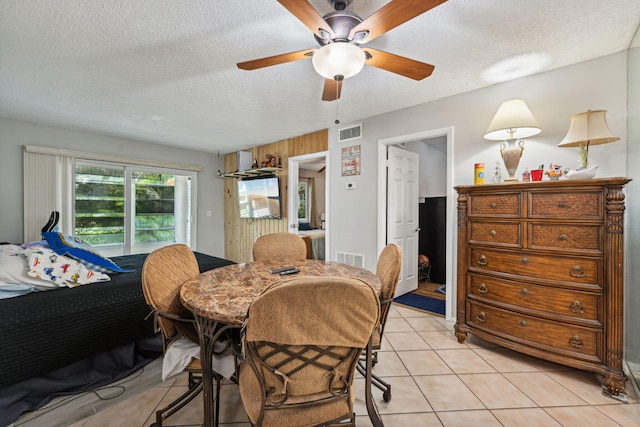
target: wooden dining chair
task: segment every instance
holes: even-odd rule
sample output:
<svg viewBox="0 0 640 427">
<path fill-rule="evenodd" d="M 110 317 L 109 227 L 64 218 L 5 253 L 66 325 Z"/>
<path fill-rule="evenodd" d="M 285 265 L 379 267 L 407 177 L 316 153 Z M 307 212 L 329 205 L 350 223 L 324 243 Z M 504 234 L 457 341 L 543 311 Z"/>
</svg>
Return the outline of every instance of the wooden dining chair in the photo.
<svg viewBox="0 0 640 427">
<path fill-rule="evenodd" d="M 174 341 L 183 336 L 198 345 L 199 341 L 193 316 L 182 304 L 180 300 L 180 288 L 184 282 L 198 276 L 200 272 L 196 257 L 189 247 L 183 244 L 175 244 L 157 249 L 148 255 L 142 269 L 142 287 L 145 300 L 152 310 L 155 320 L 156 327 L 162 335 L 165 352 Z M 199 359 L 192 359 L 185 370 L 188 374 L 188 387 L 185 393 L 163 408 L 156 411 L 156 421 L 150 427 L 161 427 L 164 421 L 191 401 L 202 391 L 202 367 Z M 216 405 L 219 405 L 219 398 L 221 377 L 217 375 L 216 380 L 217 388 Z"/>
<path fill-rule="evenodd" d="M 381 311 L 379 323 L 374 332 L 372 338 L 373 359 L 372 366 L 377 363 L 377 351 L 380 350 L 386 322 L 397 287 L 402 266 L 402 248 L 395 244 L 388 244 L 383 249 L 378 259 L 376 270 L 376 275 L 379 279 L 381 283 L 380 303 Z M 391 399 L 391 385 L 372 373 L 372 384 L 383 392 L 383 399 L 388 403 Z M 363 360 L 361 359 L 357 368 L 362 375 L 366 375 L 366 368 Z"/>
<path fill-rule="evenodd" d="M 301 277 L 279 282 L 268 288 L 251 303 L 242 337 L 244 359 L 240 367 L 239 384 L 241 398 L 252 426 L 271 427 L 285 427 L 327 425 L 339 422 L 343 425 L 355 426 L 354 401 L 354 371 L 360 355 L 370 339 L 380 314 L 379 300 L 373 288 L 360 279 L 329 277 Z"/>
<path fill-rule="evenodd" d="M 304 260 L 307 258 L 307 246 L 300 236 L 290 233 L 284 233 L 273 233 L 260 236 L 253 245 L 253 255 L 254 261 L 270 262 Z"/>
</svg>

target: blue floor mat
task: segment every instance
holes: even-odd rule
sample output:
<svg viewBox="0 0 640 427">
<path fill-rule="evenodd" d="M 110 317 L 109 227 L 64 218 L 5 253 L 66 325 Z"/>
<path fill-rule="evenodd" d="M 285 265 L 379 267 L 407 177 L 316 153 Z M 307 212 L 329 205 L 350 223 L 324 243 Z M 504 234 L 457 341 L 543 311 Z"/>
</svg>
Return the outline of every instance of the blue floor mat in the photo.
<svg viewBox="0 0 640 427">
<path fill-rule="evenodd" d="M 394 302 L 407 306 L 413 307 L 418 309 L 423 310 L 442 315 L 445 315 L 445 301 L 424 296 L 412 293 L 408 293 L 394 299 Z"/>
</svg>

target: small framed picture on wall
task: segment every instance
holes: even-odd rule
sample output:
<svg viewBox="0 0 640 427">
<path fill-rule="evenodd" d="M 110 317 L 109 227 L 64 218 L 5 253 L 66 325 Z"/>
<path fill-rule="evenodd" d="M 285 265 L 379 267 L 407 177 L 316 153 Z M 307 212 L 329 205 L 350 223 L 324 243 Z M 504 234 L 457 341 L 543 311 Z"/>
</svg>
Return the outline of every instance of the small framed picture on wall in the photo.
<svg viewBox="0 0 640 427">
<path fill-rule="evenodd" d="M 360 152 L 361 146 L 359 145 L 342 148 L 341 166 L 342 176 L 349 176 L 360 175 Z"/>
</svg>

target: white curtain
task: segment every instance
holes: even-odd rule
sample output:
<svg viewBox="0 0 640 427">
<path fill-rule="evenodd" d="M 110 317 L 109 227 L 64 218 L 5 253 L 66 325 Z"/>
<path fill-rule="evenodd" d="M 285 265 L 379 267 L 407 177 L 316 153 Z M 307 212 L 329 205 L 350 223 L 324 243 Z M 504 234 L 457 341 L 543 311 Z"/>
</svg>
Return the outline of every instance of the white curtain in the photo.
<svg viewBox="0 0 640 427">
<path fill-rule="evenodd" d="M 23 173 L 24 177 L 24 232 L 23 241 L 28 242 L 41 240 L 41 230 L 48 220 L 53 210 L 60 211 L 59 232 L 71 233 L 73 225 L 73 175 L 75 161 L 72 157 L 61 155 L 45 154 L 32 151 L 25 147 L 23 159 L 24 163 Z"/>
</svg>

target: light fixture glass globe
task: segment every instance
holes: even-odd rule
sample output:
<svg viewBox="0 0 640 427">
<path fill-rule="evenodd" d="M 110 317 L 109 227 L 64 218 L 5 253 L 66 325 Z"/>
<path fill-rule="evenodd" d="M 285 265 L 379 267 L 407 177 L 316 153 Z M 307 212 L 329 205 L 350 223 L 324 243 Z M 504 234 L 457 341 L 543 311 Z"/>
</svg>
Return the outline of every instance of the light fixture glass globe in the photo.
<svg viewBox="0 0 640 427">
<path fill-rule="evenodd" d="M 334 42 L 326 45 L 318 49 L 314 54 L 312 58 L 312 62 L 315 70 L 322 76 L 329 79 L 342 80 L 353 76 L 359 73 L 365 65 L 366 55 L 362 49 L 355 45 L 347 42 Z"/>
</svg>

